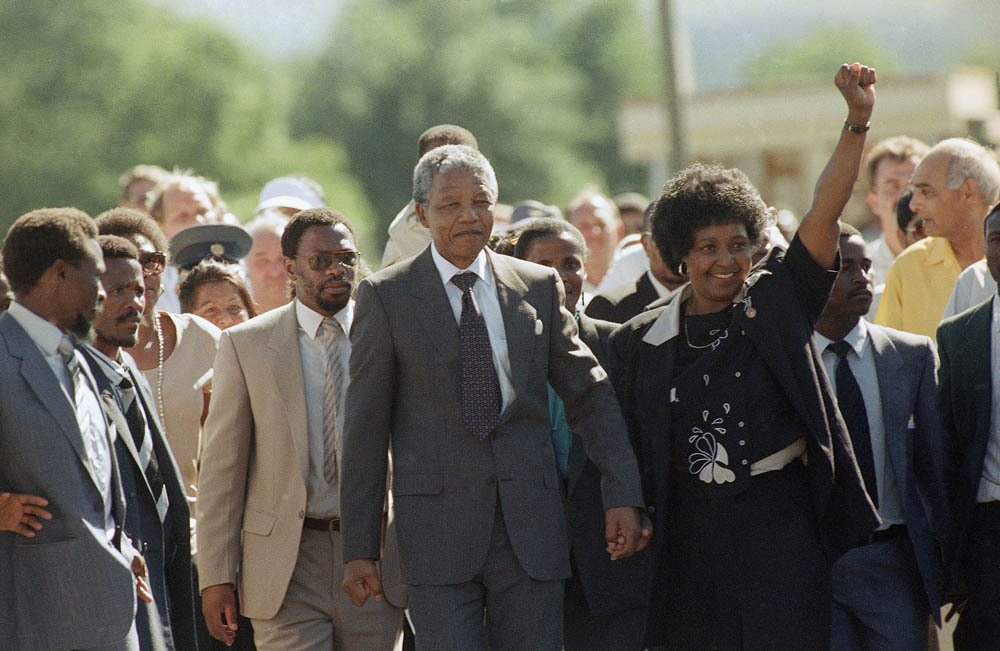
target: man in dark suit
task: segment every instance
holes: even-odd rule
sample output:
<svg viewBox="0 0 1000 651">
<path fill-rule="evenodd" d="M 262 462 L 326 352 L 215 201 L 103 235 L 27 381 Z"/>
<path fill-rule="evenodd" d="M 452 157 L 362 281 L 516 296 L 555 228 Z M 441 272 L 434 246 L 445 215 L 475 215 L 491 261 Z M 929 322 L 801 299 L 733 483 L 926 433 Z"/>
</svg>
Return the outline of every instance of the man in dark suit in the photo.
<svg viewBox="0 0 1000 651">
<path fill-rule="evenodd" d="M 143 274 L 136 247 L 124 238 L 102 235 L 99 239 L 106 267 L 101 279 L 107 295 L 102 311 L 94 322 L 95 344 L 82 349 L 93 372 L 106 414 L 118 429 L 115 451 L 120 467 L 127 508 L 124 531 L 145 557 L 153 603 L 138 605 L 136 623 L 141 649 L 180 650 L 197 649 L 193 600 L 189 512 L 176 462 L 162 431 L 148 386 L 129 355 L 120 350 L 135 345 L 139 325 L 145 302 Z"/>
<path fill-rule="evenodd" d="M 566 513 L 569 531 L 572 574 L 565 587 L 564 643 L 566 651 L 636 651 L 642 648 L 645 625 L 649 559 L 646 549 L 627 559 L 612 561 L 607 555 L 599 469 L 587 458 L 582 437 L 572 432 L 566 420 L 562 401 L 549 386 L 549 409 L 557 466 L 566 486 Z M 558 272 L 566 293 L 565 308 L 576 316 L 580 338 L 603 366 L 609 359 L 609 339 L 618 324 L 592 318 L 578 311 L 585 274 L 586 242 L 577 228 L 560 218 L 542 218 L 521 221 L 513 233 L 515 257 L 553 268 Z"/>
<path fill-rule="evenodd" d="M 116 433 L 103 418 L 93 378 L 71 335 L 86 339 L 104 294 L 100 279 L 104 266 L 93 221 L 78 209 L 38 209 L 19 218 L 9 230 L 3 246 L 4 269 L 17 298 L 0 318 L 0 470 L 0 491 L 45 498 L 51 517 L 30 539 L 6 530 L 0 536 L 0 647 L 7 649 L 139 649 L 134 623 L 137 586 L 141 597 L 149 598 L 145 584 L 135 578 L 143 573 L 142 560 L 122 532 L 126 509 L 112 443 Z"/>
<path fill-rule="evenodd" d="M 1000 302 L 995 294 L 990 300 L 943 321 L 936 332 L 941 359 L 940 388 L 941 416 L 951 444 L 951 460 L 954 477 L 951 530 L 945 555 L 948 570 L 949 596 L 959 598 L 967 594 L 969 602 L 961 617 L 971 622 L 972 634 L 981 649 L 995 648 L 1000 636 L 1000 566 L 996 561 L 1000 550 L 1000 416 L 997 412 L 1000 400 L 996 394 L 1000 383 L 997 360 L 1000 355 Z M 987 265 L 994 279 L 1000 279 L 1000 208 L 1000 204 L 993 208 L 984 221 Z"/>
<path fill-rule="evenodd" d="M 686 278 L 676 272 L 676 265 L 666 261 L 653 240 L 650 230 L 650 219 L 655 207 L 655 202 L 649 204 L 643 215 L 641 243 L 649 264 L 649 269 L 632 285 L 625 285 L 611 289 L 608 293 L 595 295 L 587 305 L 585 312 L 591 317 L 616 323 L 623 323 L 645 310 L 648 305 L 668 295 L 686 282 Z"/>
<path fill-rule="evenodd" d="M 868 543 L 850 550 L 834 563 L 831 576 L 833 595 L 832 644 L 833 649 L 927 649 L 928 614 L 938 621 L 941 602 L 938 585 L 941 546 L 938 537 L 943 534 L 947 510 L 945 478 L 946 440 L 936 406 L 936 354 L 929 338 L 874 325 L 864 320 L 873 298 L 871 264 L 861 233 L 842 223 L 840 242 L 841 267 L 827 304 L 815 327 L 814 341 L 821 352 L 826 371 L 836 389 L 838 399 L 868 491 L 883 523 L 870 535 Z"/>
<path fill-rule="evenodd" d="M 611 387 L 603 370 L 579 339 L 575 322 L 563 305 L 563 289 L 554 271 L 483 250 L 492 228 L 498 186 L 490 164 L 476 149 L 448 145 L 425 154 L 414 171 L 414 199 L 421 222 L 431 230 L 432 244 L 419 255 L 381 271 L 360 284 L 352 333 L 351 374 L 343 448 L 342 509 L 346 589 L 358 604 L 382 592 L 375 567 L 381 538 L 386 449 L 393 451 L 393 494 L 403 566 L 411 597 L 410 608 L 418 649 L 478 648 L 488 640 L 492 648 L 561 649 L 563 581 L 569 576 L 567 534 L 548 416 L 547 381 L 565 402 L 568 423 L 585 441 L 588 455 L 601 470 L 608 548 L 614 558 L 630 555 L 639 544 L 641 498 L 636 464 Z"/>
</svg>

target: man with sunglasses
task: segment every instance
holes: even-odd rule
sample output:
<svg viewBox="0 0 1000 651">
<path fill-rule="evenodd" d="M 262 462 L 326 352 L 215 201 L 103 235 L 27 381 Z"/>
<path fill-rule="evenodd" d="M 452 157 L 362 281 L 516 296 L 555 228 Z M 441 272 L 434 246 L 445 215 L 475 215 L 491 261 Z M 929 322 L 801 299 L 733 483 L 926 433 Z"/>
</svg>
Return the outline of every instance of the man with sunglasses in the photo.
<svg viewBox="0 0 1000 651">
<path fill-rule="evenodd" d="M 340 528 L 340 447 L 351 345 L 347 337 L 352 322 L 355 279 L 360 260 L 353 228 L 340 213 L 324 208 L 300 211 L 287 225 L 281 237 L 285 271 L 294 286 L 295 301 L 224 331 L 215 365 L 213 396 L 205 428 L 198 497 L 199 571 L 204 613 L 211 635 L 229 645 L 236 636 L 235 590 L 239 590 L 240 611 L 252 620 L 257 649 L 391 649 L 401 641 L 402 610 L 384 600 L 371 602 L 359 611 L 339 588 L 344 570 Z"/>
</svg>

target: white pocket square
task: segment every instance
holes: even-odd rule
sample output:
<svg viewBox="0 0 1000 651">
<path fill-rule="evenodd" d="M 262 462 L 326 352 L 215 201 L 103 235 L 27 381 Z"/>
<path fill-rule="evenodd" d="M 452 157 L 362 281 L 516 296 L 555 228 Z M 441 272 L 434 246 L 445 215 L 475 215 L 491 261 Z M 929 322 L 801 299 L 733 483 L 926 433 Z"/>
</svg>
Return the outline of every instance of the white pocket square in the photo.
<svg viewBox="0 0 1000 651">
<path fill-rule="evenodd" d="M 543 332 L 544 326 L 543 328 L 543 323 L 540 319 L 536 319 L 535 322 L 535 334 L 540 336 Z"/>
</svg>

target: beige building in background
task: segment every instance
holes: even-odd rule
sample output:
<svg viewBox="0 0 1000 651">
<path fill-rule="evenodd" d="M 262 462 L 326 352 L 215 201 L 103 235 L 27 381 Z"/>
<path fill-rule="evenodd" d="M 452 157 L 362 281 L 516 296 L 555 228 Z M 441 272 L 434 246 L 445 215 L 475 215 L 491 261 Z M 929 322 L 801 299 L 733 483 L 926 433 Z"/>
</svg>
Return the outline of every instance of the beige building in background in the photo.
<svg viewBox="0 0 1000 651">
<path fill-rule="evenodd" d="M 799 218 L 811 203 L 813 187 L 839 137 L 837 126 L 844 118 L 843 111 L 825 82 L 789 86 L 695 94 L 684 101 L 690 159 L 742 168 L 754 182 L 769 205 L 789 209 Z M 1000 143 L 1000 99 L 996 72 L 983 68 L 959 68 L 939 75 L 923 77 L 882 77 L 877 86 L 878 101 L 867 142 L 874 143 L 891 136 L 905 134 L 932 144 L 947 137 L 968 135 L 985 144 Z M 624 160 L 649 166 L 650 192 L 655 195 L 668 174 L 667 165 L 670 149 L 663 103 L 659 98 L 629 98 L 619 108 L 618 130 Z M 868 180 L 862 177 L 845 212 L 846 221 L 863 226 L 871 217 L 863 199 L 868 190 Z"/>
</svg>

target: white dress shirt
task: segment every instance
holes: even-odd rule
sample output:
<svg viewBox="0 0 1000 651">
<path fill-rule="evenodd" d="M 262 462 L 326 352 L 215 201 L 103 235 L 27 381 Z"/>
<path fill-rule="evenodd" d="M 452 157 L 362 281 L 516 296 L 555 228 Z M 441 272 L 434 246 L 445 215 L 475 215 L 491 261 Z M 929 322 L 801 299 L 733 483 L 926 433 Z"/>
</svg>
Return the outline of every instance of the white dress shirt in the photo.
<svg viewBox="0 0 1000 651">
<path fill-rule="evenodd" d="M 327 351 L 322 338 L 318 336 L 321 323 L 325 317 L 306 306 L 300 300 L 294 299 L 298 326 L 299 351 L 302 363 L 308 426 L 309 469 L 307 479 L 307 492 L 306 515 L 313 518 L 330 518 L 340 516 L 339 483 L 329 485 L 324 476 L 324 449 L 325 443 L 324 420 L 324 397 Z M 336 354 L 340 355 L 343 368 L 348 369 L 351 348 L 349 334 L 354 312 L 354 301 L 352 300 L 333 317 L 343 330 L 335 338 Z M 343 432 L 344 409 L 337 411 L 338 431 Z M 343 397 L 347 391 L 346 386 L 339 389 Z M 349 385 L 349 373 L 343 374 Z M 343 437 L 337 436 L 338 444 Z M 338 449 L 338 459 L 342 455 Z"/>
<path fill-rule="evenodd" d="M 871 270 L 874 278 L 873 285 L 884 285 L 889 268 L 895 260 L 896 256 L 892 251 L 887 241 L 886 237 L 883 233 L 877 238 L 867 243 L 867 248 L 869 256 L 872 261 L 872 265 Z"/>
<path fill-rule="evenodd" d="M 942 320 L 976 306 L 993 297 L 997 292 L 997 284 L 991 275 L 984 259 L 969 266 L 958 276 L 954 288 L 943 313 Z"/>
<path fill-rule="evenodd" d="M 502 397 L 502 409 L 506 409 L 513 399 L 514 393 L 504 321 L 498 298 L 495 276 L 484 251 L 480 252 L 473 262 L 466 269 L 460 269 L 442 257 L 432 242 L 431 248 L 432 257 L 443 284 L 457 323 L 460 324 L 462 307 L 462 291 L 449 280 L 458 273 L 473 272 L 479 279 L 472 288 L 473 299 L 484 319 L 489 336 L 494 365 L 497 371 Z"/>
<path fill-rule="evenodd" d="M 992 303 L 991 338 L 990 346 L 991 356 L 991 401 L 990 434 L 987 444 L 982 473 L 976 496 L 977 502 L 987 502 L 1000 500 L 1000 301 L 995 296 Z"/>
<path fill-rule="evenodd" d="M 849 352 L 846 359 L 863 395 L 871 439 L 871 444 L 876 476 L 879 515 L 883 522 L 882 529 L 894 524 L 905 524 L 903 512 L 901 493 L 888 453 L 881 398 L 873 351 L 865 319 L 859 319 L 858 324 L 842 339 L 850 345 L 853 352 Z M 832 385 L 836 389 L 835 372 L 839 357 L 826 347 L 833 341 L 814 331 L 814 341 L 821 352 L 824 366 Z"/>
<path fill-rule="evenodd" d="M 82 439 L 91 469 L 97 481 L 104 508 L 104 528 L 109 542 L 114 538 L 115 525 L 112 513 L 112 475 L 111 444 L 113 431 L 109 433 L 97 395 L 96 384 L 85 359 L 78 350 L 73 352 L 81 370 L 80 396 L 74 401 L 74 389 L 69 371 L 58 348 L 65 335 L 58 327 L 14 301 L 10 306 L 8 312 L 21 326 L 39 349 L 61 386 L 79 422 L 83 414 L 78 413 L 77 403 L 92 426 L 81 432 Z"/>
</svg>

